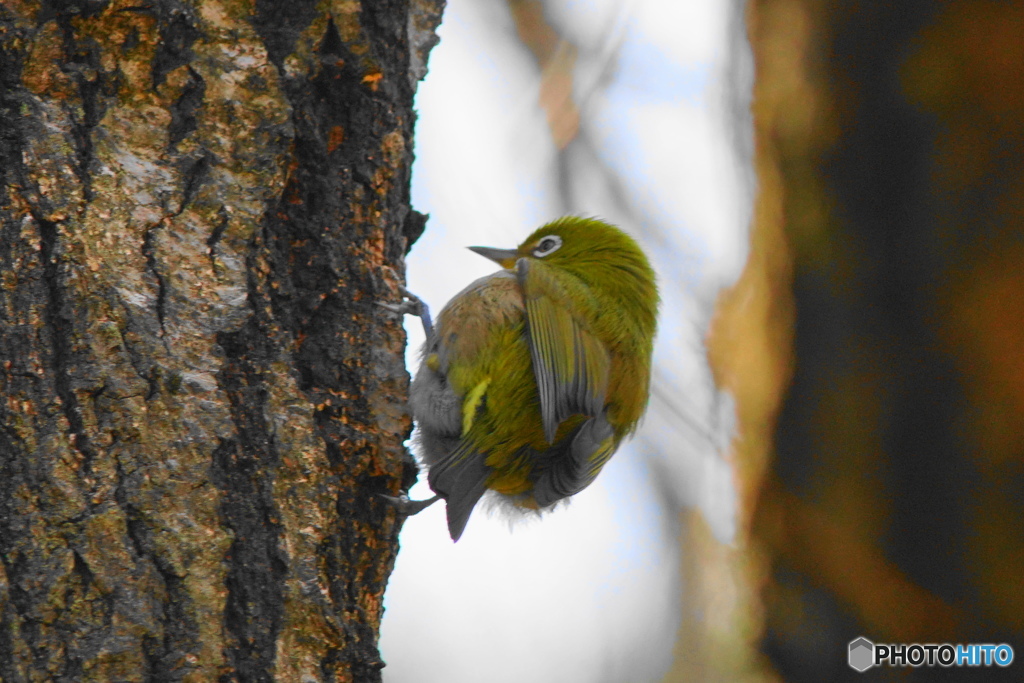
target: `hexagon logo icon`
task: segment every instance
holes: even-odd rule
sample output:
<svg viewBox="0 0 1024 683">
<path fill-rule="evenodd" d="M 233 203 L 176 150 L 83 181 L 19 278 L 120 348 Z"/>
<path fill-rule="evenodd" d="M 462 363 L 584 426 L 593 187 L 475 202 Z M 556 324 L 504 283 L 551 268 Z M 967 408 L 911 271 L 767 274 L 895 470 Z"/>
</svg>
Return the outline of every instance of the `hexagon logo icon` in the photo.
<svg viewBox="0 0 1024 683">
<path fill-rule="evenodd" d="M 849 643 L 848 654 L 848 662 L 849 666 L 859 672 L 863 672 L 873 666 L 874 652 L 874 644 L 870 641 L 863 637 L 859 637 Z"/>
</svg>

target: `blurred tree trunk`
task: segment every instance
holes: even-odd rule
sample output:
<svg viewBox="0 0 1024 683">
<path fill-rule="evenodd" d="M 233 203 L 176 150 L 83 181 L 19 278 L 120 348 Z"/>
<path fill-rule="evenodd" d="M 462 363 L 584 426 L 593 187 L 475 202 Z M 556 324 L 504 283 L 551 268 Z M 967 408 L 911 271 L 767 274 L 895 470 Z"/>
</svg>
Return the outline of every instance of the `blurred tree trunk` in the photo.
<svg viewBox="0 0 1024 683">
<path fill-rule="evenodd" d="M 409 209 L 414 90 L 433 42 L 443 0 L 192 2 L 178 0 L 13 1 L 0 6 L 0 653 L 0 680 L 380 681 L 381 661 L 376 647 L 383 591 L 396 554 L 399 519 L 375 494 L 397 491 L 415 475 L 402 444 L 409 432 L 403 328 L 374 302 L 397 299 L 406 252 L 423 228 L 423 217 Z"/>
<path fill-rule="evenodd" d="M 771 444 L 752 468 L 749 515 L 755 547 L 762 552 L 751 583 L 763 589 L 764 634 L 760 647 L 784 681 L 863 680 L 847 663 L 847 643 L 861 635 L 877 643 L 1010 643 L 1019 653 L 1024 645 L 1024 356 L 1024 162 L 1024 5 L 1004 2 L 754 0 L 749 3 L 750 35 L 757 66 L 754 107 L 760 189 L 751 260 L 776 264 L 768 281 L 776 316 L 764 316 L 764 338 L 778 339 L 775 367 L 761 373 L 787 394 L 745 423 Z M 1022 680 L 1014 666 L 950 671 L 926 667 L 877 671 L 886 680 Z M 752 387 L 759 379 L 738 360 L 733 375 Z M 750 391 L 755 399 L 779 393 Z"/>
</svg>

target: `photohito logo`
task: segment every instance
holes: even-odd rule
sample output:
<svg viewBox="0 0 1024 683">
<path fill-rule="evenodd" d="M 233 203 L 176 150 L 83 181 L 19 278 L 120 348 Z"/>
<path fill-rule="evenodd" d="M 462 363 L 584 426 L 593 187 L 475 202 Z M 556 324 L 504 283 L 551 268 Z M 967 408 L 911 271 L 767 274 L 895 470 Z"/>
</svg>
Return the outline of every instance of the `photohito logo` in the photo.
<svg viewBox="0 0 1024 683">
<path fill-rule="evenodd" d="M 876 644 L 863 637 L 859 637 L 848 644 L 848 665 L 860 673 L 874 666 L 936 666 L 992 666 L 1007 667 L 1014 661 L 1014 650 L 1009 644 Z"/>
</svg>

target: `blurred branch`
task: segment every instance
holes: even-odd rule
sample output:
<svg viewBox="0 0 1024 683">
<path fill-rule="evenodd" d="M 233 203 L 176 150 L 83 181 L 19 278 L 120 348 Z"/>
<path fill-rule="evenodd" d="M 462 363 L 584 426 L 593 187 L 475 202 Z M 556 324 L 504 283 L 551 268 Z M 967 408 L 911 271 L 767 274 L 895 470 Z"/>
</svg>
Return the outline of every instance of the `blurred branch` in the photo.
<svg viewBox="0 0 1024 683">
<path fill-rule="evenodd" d="M 573 87 L 574 69 L 577 57 L 577 49 L 571 42 L 559 35 L 556 30 L 545 18 L 543 4 L 537 0 L 509 0 L 509 4 L 520 40 L 534 56 L 542 72 L 539 93 L 539 104 L 545 110 L 551 135 L 558 149 L 563 149 L 578 135 L 580 118 L 579 111 L 573 99 Z"/>
</svg>

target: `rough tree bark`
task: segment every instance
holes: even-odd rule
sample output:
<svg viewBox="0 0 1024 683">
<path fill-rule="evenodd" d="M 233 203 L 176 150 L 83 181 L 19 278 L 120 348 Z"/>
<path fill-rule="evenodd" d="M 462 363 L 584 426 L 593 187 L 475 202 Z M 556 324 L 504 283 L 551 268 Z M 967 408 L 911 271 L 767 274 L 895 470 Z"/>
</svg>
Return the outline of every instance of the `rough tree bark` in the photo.
<svg viewBox="0 0 1024 683">
<path fill-rule="evenodd" d="M 381 660 L 376 647 L 383 591 L 395 557 L 400 521 L 376 493 L 395 493 L 416 475 L 402 444 L 412 425 L 405 408 L 404 334 L 398 321 L 374 302 L 397 299 L 405 252 L 423 229 L 424 217 L 409 209 L 414 90 L 434 38 L 444 0 L 51 0 L 9 0 L 0 7 L 0 681 L 175 680 L 380 681 Z"/>
</svg>

